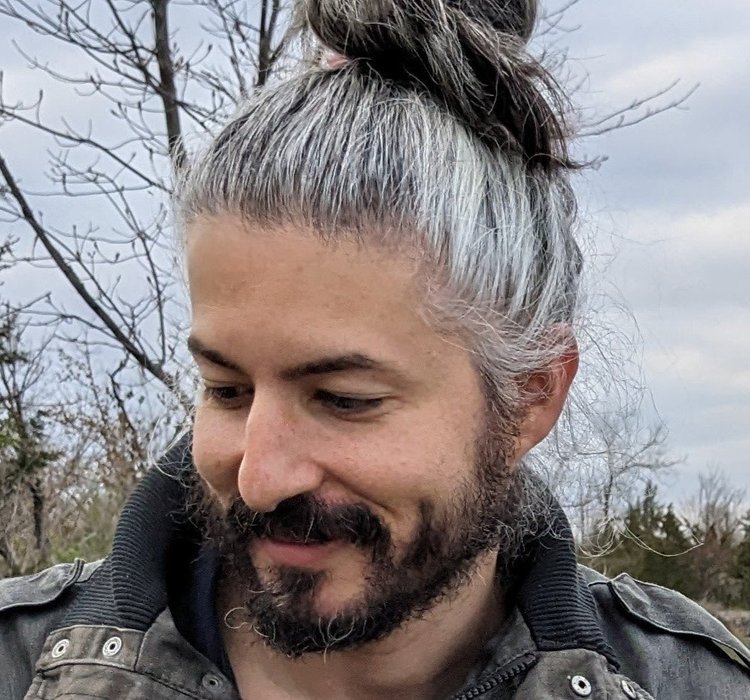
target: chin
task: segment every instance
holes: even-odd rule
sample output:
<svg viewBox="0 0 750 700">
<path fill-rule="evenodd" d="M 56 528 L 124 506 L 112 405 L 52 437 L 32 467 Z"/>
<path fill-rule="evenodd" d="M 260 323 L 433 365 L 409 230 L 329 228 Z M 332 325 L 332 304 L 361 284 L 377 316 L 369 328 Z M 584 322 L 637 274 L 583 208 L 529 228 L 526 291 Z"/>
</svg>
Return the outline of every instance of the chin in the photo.
<svg viewBox="0 0 750 700">
<path fill-rule="evenodd" d="M 353 586 L 337 585 L 336 581 L 325 580 L 313 594 L 311 605 L 312 610 L 322 618 L 331 618 L 348 614 L 355 610 L 359 610 L 363 605 L 364 592 L 361 585 L 355 589 Z"/>
</svg>

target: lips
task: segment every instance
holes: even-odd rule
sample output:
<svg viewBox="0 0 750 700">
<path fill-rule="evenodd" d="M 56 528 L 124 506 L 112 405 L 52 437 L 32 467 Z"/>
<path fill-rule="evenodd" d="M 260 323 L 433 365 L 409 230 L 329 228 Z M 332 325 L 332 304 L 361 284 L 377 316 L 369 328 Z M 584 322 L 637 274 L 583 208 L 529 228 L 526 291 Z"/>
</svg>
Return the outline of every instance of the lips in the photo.
<svg viewBox="0 0 750 700">
<path fill-rule="evenodd" d="M 321 545 L 330 543 L 331 539 L 320 539 L 311 537 L 307 537 L 303 539 L 295 535 L 290 534 L 286 535 L 283 533 L 274 532 L 266 535 L 263 539 L 268 539 L 281 544 L 304 546 L 311 545 Z"/>
<path fill-rule="evenodd" d="M 310 541 L 303 543 L 298 540 L 290 541 L 274 538 L 263 538 L 258 541 L 258 549 L 276 565 L 299 568 L 321 568 L 329 557 L 343 547 L 344 543 L 339 541 L 317 542 Z"/>
</svg>

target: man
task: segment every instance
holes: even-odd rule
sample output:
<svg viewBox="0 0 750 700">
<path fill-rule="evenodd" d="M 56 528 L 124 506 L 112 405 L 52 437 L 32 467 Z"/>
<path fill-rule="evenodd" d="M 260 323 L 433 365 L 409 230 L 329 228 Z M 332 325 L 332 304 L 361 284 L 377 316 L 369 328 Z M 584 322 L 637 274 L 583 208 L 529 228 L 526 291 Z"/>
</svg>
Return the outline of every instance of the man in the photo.
<svg viewBox="0 0 750 700">
<path fill-rule="evenodd" d="M 611 581 L 576 564 L 570 528 L 552 495 L 524 466 L 524 458 L 556 425 L 578 365 L 574 323 L 580 255 L 572 235 L 574 210 L 562 124 L 540 85 L 546 75 L 520 51 L 532 28 L 536 3 L 373 2 L 300 2 L 300 17 L 335 56 L 257 94 L 192 165 L 178 188 L 193 316 L 189 346 L 204 383 L 191 431 L 136 488 L 121 516 L 111 553 L 102 563 L 66 565 L 0 585 L 0 653 L 4 698 L 485 698 L 737 698 L 750 696 L 750 653 L 713 618 L 679 595 L 623 577 Z"/>
</svg>

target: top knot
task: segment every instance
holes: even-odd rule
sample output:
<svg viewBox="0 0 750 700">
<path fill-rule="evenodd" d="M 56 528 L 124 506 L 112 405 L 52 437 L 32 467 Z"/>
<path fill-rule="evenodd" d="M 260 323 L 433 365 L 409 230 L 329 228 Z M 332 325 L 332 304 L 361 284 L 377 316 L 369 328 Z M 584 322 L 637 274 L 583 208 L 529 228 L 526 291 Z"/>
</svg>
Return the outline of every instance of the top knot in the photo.
<svg viewBox="0 0 750 700">
<path fill-rule="evenodd" d="M 446 6 L 453 7 L 475 21 L 489 24 L 498 32 L 518 37 L 526 43 L 531 38 L 536 24 L 538 5 L 537 0 L 446 0 Z"/>
<path fill-rule="evenodd" d="M 524 50 L 533 32 L 537 13 L 537 0 L 298 0 L 297 12 L 301 25 L 314 33 L 326 48 L 374 71 L 384 78 L 427 92 L 482 139 L 519 153 L 530 164 L 548 167 L 569 166 L 561 96 L 553 80 L 539 62 L 528 57 Z"/>
</svg>

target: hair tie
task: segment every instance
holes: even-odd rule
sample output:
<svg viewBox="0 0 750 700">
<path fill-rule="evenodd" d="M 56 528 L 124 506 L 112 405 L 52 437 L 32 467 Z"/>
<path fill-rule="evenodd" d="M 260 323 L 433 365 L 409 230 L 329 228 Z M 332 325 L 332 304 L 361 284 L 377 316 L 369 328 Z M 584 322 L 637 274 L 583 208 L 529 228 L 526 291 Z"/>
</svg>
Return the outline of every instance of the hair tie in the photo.
<svg viewBox="0 0 750 700">
<path fill-rule="evenodd" d="M 325 49 L 321 59 L 322 65 L 327 68 L 332 70 L 336 70 L 344 67 L 351 62 L 351 59 L 344 55 L 329 49 Z"/>
</svg>

